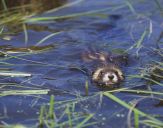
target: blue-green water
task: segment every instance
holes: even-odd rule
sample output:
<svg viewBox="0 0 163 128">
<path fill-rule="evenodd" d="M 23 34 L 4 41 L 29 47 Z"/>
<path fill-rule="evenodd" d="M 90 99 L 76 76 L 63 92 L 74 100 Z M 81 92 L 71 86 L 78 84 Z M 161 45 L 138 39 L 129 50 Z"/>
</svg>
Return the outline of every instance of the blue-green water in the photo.
<svg viewBox="0 0 163 128">
<path fill-rule="evenodd" d="M 153 52 L 152 48 L 162 47 L 161 43 L 157 42 L 163 27 L 162 13 L 158 6 L 154 0 L 149 1 L 145 0 L 127 2 L 122 0 L 113 0 L 115 1 L 107 0 L 94 0 L 84 1 L 83 1 L 70 7 L 59 10 L 55 12 L 43 13 L 38 16 L 53 16 L 68 15 L 73 13 L 77 13 L 89 11 L 107 9 L 104 11 L 100 11 L 93 14 L 59 20 L 46 22 L 37 23 L 33 25 L 46 26 L 46 28 L 41 31 L 34 30 L 33 28 L 28 29 L 28 40 L 27 45 L 34 45 L 42 39 L 56 31 L 61 31 L 61 33 L 50 38 L 44 41 L 41 45 L 53 44 L 57 47 L 53 49 L 42 53 L 21 56 L 4 61 L 15 65 L 6 67 L 16 71 L 27 72 L 32 74 L 32 77 L 20 78 L 1 77 L 0 82 L 3 83 L 14 83 L 18 85 L 22 85 L 22 87 L 8 87 L 3 89 L 28 89 L 26 88 L 51 89 L 48 95 L 13 96 L 8 96 L 0 97 L 0 124 L 14 124 L 18 123 L 25 124 L 28 126 L 36 123 L 38 118 L 40 107 L 42 105 L 49 102 L 49 98 L 52 93 L 55 97 L 55 102 L 60 101 L 74 99 L 80 96 L 85 96 L 85 83 L 87 79 L 89 82 L 89 97 L 102 90 L 90 82 L 89 77 L 79 71 L 73 71 L 68 68 L 71 66 L 81 67 L 83 66 L 87 67 L 86 63 L 82 62 L 81 57 L 81 53 L 88 49 L 90 46 L 101 51 L 112 52 L 129 49 L 132 46 L 141 38 L 143 32 L 147 31 L 144 39 L 142 43 L 142 46 L 138 53 L 138 58 L 136 53 L 138 49 L 134 48 L 128 51 L 129 58 L 128 65 L 123 67 L 126 76 L 140 73 L 139 67 L 143 68 L 154 60 L 161 61 L 162 58 Z M 118 127 L 124 128 L 127 127 L 127 116 L 128 110 L 111 100 L 105 97 L 102 98 L 98 95 L 83 101 L 76 102 L 76 111 L 81 111 L 87 113 L 95 113 L 93 120 L 99 123 L 89 127 L 119 128 Z M 150 114 L 159 114 L 163 112 L 162 106 L 156 107 L 160 100 L 155 100 L 150 98 L 146 98 L 139 103 L 138 108 L 143 111 Z M 0 39 L 1 44 L 9 44 L 15 46 L 25 46 L 24 39 L 24 33 L 22 30 L 9 41 Z M 130 79 L 126 77 L 125 81 L 119 86 L 133 88 L 131 87 L 146 88 L 146 81 L 139 79 Z M 139 99 L 139 95 L 135 95 L 131 93 L 113 93 L 118 97 L 124 101 L 129 102 L 135 99 Z M 154 85 L 150 88 L 155 91 L 163 91 L 162 87 L 158 85 Z M 30 25 L 34 23 L 26 23 Z"/>
</svg>

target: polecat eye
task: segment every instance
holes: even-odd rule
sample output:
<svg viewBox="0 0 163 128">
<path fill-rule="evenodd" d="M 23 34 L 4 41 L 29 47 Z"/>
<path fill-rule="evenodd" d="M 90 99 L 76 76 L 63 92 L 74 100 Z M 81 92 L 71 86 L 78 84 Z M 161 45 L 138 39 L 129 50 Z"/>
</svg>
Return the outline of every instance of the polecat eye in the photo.
<svg viewBox="0 0 163 128">
<path fill-rule="evenodd" d="M 118 71 L 115 71 L 115 74 L 118 74 Z"/>
<path fill-rule="evenodd" d="M 103 75 L 105 73 L 102 71 L 101 70 L 100 75 Z"/>
</svg>

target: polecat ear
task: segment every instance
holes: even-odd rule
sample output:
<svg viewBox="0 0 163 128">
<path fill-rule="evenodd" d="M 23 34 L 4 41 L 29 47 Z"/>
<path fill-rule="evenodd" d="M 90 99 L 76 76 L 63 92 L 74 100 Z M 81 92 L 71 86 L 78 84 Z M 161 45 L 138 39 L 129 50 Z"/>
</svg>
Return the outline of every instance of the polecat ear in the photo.
<svg viewBox="0 0 163 128">
<path fill-rule="evenodd" d="M 119 64 L 123 65 L 127 65 L 128 63 L 128 55 L 127 54 L 125 55 L 121 55 L 113 56 L 111 57 L 110 61 L 118 65 L 121 65 Z"/>
<path fill-rule="evenodd" d="M 87 51 L 83 53 L 82 54 L 82 59 L 86 62 L 90 62 L 97 59 L 98 58 L 91 53 L 92 52 Z"/>
<path fill-rule="evenodd" d="M 99 52 L 93 52 L 87 51 L 82 54 L 82 59 L 86 62 L 99 61 L 103 63 L 106 63 L 108 61 L 108 57 L 107 53 Z"/>
</svg>

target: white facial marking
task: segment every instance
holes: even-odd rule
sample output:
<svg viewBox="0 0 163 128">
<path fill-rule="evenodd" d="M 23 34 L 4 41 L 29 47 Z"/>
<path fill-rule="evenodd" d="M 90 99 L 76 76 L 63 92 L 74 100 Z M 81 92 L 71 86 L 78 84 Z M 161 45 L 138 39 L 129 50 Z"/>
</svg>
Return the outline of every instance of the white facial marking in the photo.
<svg viewBox="0 0 163 128">
<path fill-rule="evenodd" d="M 116 74 L 114 73 L 106 73 L 103 78 L 103 82 L 109 82 L 107 81 L 113 82 L 117 82 L 118 80 L 118 78 Z M 110 79 L 109 76 L 113 76 L 113 79 Z"/>
<path fill-rule="evenodd" d="M 115 77 L 112 79 L 112 81 L 117 82 L 118 80 L 118 78 L 116 74 L 115 73 L 111 74 Z"/>
<path fill-rule="evenodd" d="M 112 74 L 110 73 L 106 73 L 103 77 L 103 81 L 106 82 L 110 80 L 108 77 L 108 76 Z"/>
<path fill-rule="evenodd" d="M 124 79 L 122 71 L 119 69 L 112 68 L 116 71 L 117 71 L 118 75 L 122 81 Z"/>
<path fill-rule="evenodd" d="M 100 68 L 96 70 L 93 75 L 93 80 L 99 79 L 98 78 L 98 77 L 100 73 L 100 72 L 104 69 Z"/>
</svg>

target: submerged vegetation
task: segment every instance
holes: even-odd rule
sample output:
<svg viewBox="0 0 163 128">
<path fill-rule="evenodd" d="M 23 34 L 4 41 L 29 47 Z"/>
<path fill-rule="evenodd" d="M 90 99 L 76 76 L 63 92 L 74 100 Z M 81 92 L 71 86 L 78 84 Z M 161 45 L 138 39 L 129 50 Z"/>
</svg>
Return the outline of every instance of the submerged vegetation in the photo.
<svg viewBox="0 0 163 128">
<path fill-rule="evenodd" d="M 111 4 L 107 3 L 109 7 L 85 11 L 81 11 L 63 15 L 58 15 L 48 16 L 52 13 L 55 13 L 63 9 L 70 8 L 85 1 L 83 0 L 77 0 L 71 3 L 63 3 L 54 9 L 40 12 L 36 11 L 41 5 L 34 11 L 30 11 L 34 8 L 32 4 L 25 4 L 24 6 L 9 8 L 7 5 L 7 0 L 1 0 L 2 5 L 0 13 L 1 20 L 0 23 L 0 34 L 1 42 L 6 41 L 10 44 L 0 45 L 0 81 L 0 102 L 4 98 L 12 98 L 15 96 L 23 100 L 27 100 L 27 97 L 31 97 L 32 103 L 28 101 L 27 104 L 31 104 L 30 110 L 34 109 L 34 115 L 29 111 L 24 112 L 25 108 L 22 110 L 25 116 L 31 116 L 25 120 L 28 122 L 21 121 L 21 117 L 13 121 L 7 121 L 14 116 L 7 113 L 10 108 L 5 106 L 1 108 L 0 115 L 0 127 L 9 128 L 24 128 L 29 127 L 33 128 L 40 127 L 55 128 L 71 127 L 80 128 L 98 126 L 96 127 L 108 126 L 107 122 L 115 123 L 117 119 L 122 120 L 124 126 L 129 128 L 133 127 L 138 128 L 142 126 L 146 127 L 159 128 L 163 128 L 163 115 L 161 110 L 157 111 L 153 111 L 152 109 L 162 108 L 163 94 L 163 64 L 162 60 L 163 58 L 162 47 L 163 31 L 159 32 L 158 38 L 153 41 L 153 38 L 150 38 L 154 32 L 153 27 L 154 23 L 153 19 L 150 19 L 151 13 L 138 12 L 137 4 L 148 5 L 148 0 L 140 0 L 136 1 L 127 0 L 119 4 Z M 80 82 L 75 85 L 77 89 L 73 90 L 71 87 L 58 89 L 57 82 L 52 80 L 58 79 L 48 74 L 52 70 L 56 69 L 68 70 L 71 65 L 62 65 L 57 59 L 61 56 L 54 56 L 50 52 L 59 47 L 63 47 L 71 44 L 71 41 L 63 43 L 55 40 L 49 44 L 48 40 L 57 36 L 64 40 L 64 35 L 69 29 L 52 29 L 48 24 L 61 21 L 83 17 L 92 18 L 99 18 L 97 24 L 99 19 L 105 19 L 109 17 L 107 13 L 109 11 L 113 13 L 123 9 L 127 10 L 132 14 L 129 18 L 133 19 L 134 25 L 132 24 L 129 34 L 131 37 L 133 42 L 125 49 L 118 49 L 114 48 L 111 50 L 121 54 L 121 51 L 130 55 L 129 59 L 134 59 L 140 64 L 143 58 L 143 63 L 135 67 L 130 66 L 126 67 L 126 71 L 131 70 L 135 70 L 127 74 L 126 72 L 126 79 L 121 88 L 112 90 L 100 89 L 97 91 L 91 91 L 92 86 L 87 77 L 82 86 L 84 89 L 83 93 L 79 88 Z M 30 32 L 33 33 L 33 31 L 40 32 L 38 31 L 49 32 L 46 36 L 42 35 L 37 42 L 32 42 L 32 46 L 30 43 Z M 139 29 L 136 25 L 147 21 L 150 23 L 138 32 L 138 36 L 134 37 L 134 28 Z M 24 42 L 16 42 L 20 47 L 15 46 L 11 43 L 16 36 L 23 33 L 24 38 Z M 160 17 L 163 13 L 163 8 L 161 5 L 159 0 L 153 0 L 160 15 Z M 38 68 L 36 72 L 27 69 L 22 71 L 21 67 L 24 66 L 30 67 L 34 70 Z M 146 61 L 144 56 L 149 53 L 151 55 L 147 63 Z M 148 43 L 143 43 L 147 40 L 155 44 L 148 47 Z M 53 81 L 54 86 L 46 82 L 46 80 Z M 51 59 L 56 59 L 56 64 L 52 63 Z M 41 57 L 47 53 L 49 53 L 48 57 Z M 45 71 L 41 72 L 41 68 L 45 68 Z M 6 104 L 8 102 L 14 103 L 5 99 Z M 57 78 L 57 71 L 55 71 L 55 75 Z M 72 83 L 67 80 L 68 85 Z M 141 54 L 144 49 L 145 54 Z M 64 73 L 59 77 L 64 77 Z M 83 25 L 79 26 L 83 29 Z M 49 60 L 44 58 L 52 58 Z M 43 73 L 46 71 L 50 71 L 47 73 Z M 43 83 L 40 79 L 44 79 Z M 26 108 L 30 106 L 22 106 Z M 103 110 L 105 106 L 106 112 Z M 143 105 L 144 102 L 148 104 Z M 119 124 L 115 125 L 113 126 L 119 126 Z M 61 78 L 60 82 L 63 83 Z M 108 111 L 108 109 L 113 111 Z"/>
</svg>

